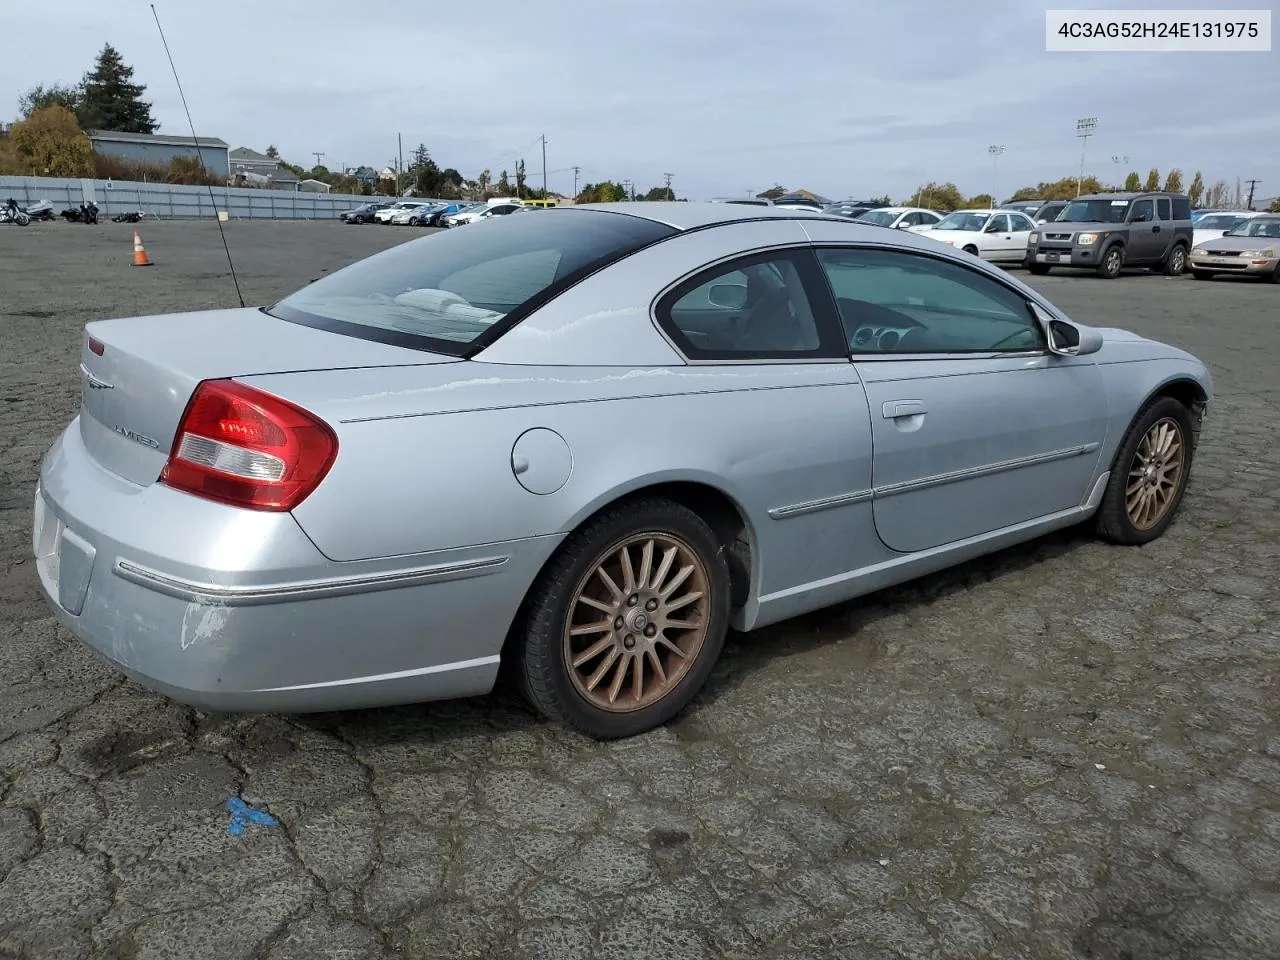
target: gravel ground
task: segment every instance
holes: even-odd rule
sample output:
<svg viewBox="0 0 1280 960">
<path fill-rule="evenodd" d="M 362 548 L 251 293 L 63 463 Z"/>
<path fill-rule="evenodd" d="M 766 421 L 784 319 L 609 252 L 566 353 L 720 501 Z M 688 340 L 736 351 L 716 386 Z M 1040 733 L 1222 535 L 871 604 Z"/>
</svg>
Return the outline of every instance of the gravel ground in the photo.
<svg viewBox="0 0 1280 960">
<path fill-rule="evenodd" d="M 0 228 L 0 700 L 0 957 L 216 960 L 414 957 L 604 957 L 1095 958 L 1280 958 L 1280 731 L 1276 658 L 1280 651 L 1280 464 L 1276 412 L 1280 391 L 1280 288 L 1231 280 L 1208 283 L 1138 274 L 1110 282 L 1053 275 L 1035 282 L 1081 321 L 1122 325 L 1188 347 L 1210 363 L 1218 388 L 1181 518 L 1163 539 L 1143 549 L 1110 548 L 1069 533 L 732 642 L 706 694 L 679 723 L 629 742 L 601 746 L 536 721 L 510 696 L 337 716 L 219 717 L 186 710 L 120 679 L 58 629 L 39 598 L 30 549 L 31 498 L 40 456 L 76 409 L 80 326 L 89 318 L 236 304 L 214 223 L 142 224 L 154 268 L 131 267 L 131 226 Z M 417 234 L 413 229 L 249 222 L 226 226 L 247 302 L 263 303 L 349 261 Z M 229 833 L 228 797 L 266 806 L 279 822 Z"/>
</svg>

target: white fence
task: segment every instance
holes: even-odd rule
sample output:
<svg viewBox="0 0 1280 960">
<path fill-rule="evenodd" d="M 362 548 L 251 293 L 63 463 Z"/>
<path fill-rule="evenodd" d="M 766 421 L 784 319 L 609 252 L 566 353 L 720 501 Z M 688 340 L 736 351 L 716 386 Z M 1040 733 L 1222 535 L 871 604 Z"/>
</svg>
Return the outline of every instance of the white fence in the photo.
<svg viewBox="0 0 1280 960">
<path fill-rule="evenodd" d="M 23 207 L 46 199 L 53 203 L 55 214 L 91 199 L 97 204 L 101 215 L 108 217 L 127 212 L 140 212 L 163 219 L 213 217 L 225 210 L 232 219 L 262 218 L 269 219 L 336 219 L 340 213 L 374 199 L 370 197 L 260 189 L 197 186 L 87 179 L 0 176 L 0 204 L 11 196 Z"/>
</svg>

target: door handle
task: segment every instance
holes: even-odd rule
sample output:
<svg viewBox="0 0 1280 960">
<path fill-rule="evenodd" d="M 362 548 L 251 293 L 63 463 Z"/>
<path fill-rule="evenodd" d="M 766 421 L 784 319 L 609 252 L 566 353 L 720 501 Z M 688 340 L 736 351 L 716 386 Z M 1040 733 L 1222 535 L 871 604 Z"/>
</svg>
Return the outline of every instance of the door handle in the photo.
<svg viewBox="0 0 1280 960">
<path fill-rule="evenodd" d="M 925 414 L 928 410 L 923 400 L 897 400 L 895 401 L 886 401 L 882 406 L 882 416 L 887 419 L 894 419 Z"/>
<path fill-rule="evenodd" d="M 1161 228 L 1159 225 L 1155 225 L 1152 229 L 1152 233 L 1157 233 L 1161 232 Z"/>
</svg>

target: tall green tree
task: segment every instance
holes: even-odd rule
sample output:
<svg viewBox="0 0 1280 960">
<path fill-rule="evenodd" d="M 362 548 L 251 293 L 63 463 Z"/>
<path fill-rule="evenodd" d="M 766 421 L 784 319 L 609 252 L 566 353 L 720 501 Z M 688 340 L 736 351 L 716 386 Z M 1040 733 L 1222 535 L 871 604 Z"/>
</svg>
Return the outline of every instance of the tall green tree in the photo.
<svg viewBox="0 0 1280 960">
<path fill-rule="evenodd" d="M 1181 193 L 1183 189 L 1182 175 L 1181 171 L 1175 168 L 1169 171 L 1164 182 L 1164 191 L 1174 193 Z"/>
<path fill-rule="evenodd" d="M 14 124 L 8 138 L 24 173 L 40 176 L 63 177 L 93 176 L 93 153 L 91 143 L 79 126 L 73 113 L 63 106 L 54 104 L 35 111 L 24 120 Z"/>
<path fill-rule="evenodd" d="M 151 116 L 151 103 L 141 99 L 146 87 L 132 81 L 134 70 L 109 43 L 100 52 L 93 69 L 86 74 L 81 84 L 81 98 L 77 113 L 83 129 L 150 134 L 160 126 Z"/>
<path fill-rule="evenodd" d="M 1193 208 L 1199 206 L 1205 189 L 1203 177 L 1201 172 L 1197 170 L 1194 175 L 1188 190 L 1188 194 L 1190 203 Z"/>
<path fill-rule="evenodd" d="M 516 164 L 515 177 L 517 198 L 523 198 L 527 196 L 526 183 L 526 169 L 524 159 L 519 159 Z"/>
<path fill-rule="evenodd" d="M 1153 167 L 1148 173 L 1144 186 L 1145 191 L 1154 191 L 1159 190 L 1160 186 L 1159 170 Z"/>
<path fill-rule="evenodd" d="M 36 111 L 49 106 L 61 106 L 74 112 L 78 109 L 81 99 L 81 92 L 79 88 L 55 83 L 49 86 L 39 85 L 29 90 L 19 98 L 19 109 L 23 119 L 28 118 Z"/>
<path fill-rule="evenodd" d="M 279 159 L 279 152 L 276 146 L 273 144 L 268 146 L 264 155 L 271 159 Z"/>
<path fill-rule="evenodd" d="M 499 179 L 496 185 L 497 192 L 502 196 L 509 196 L 511 192 L 511 185 L 508 172 L 505 169 L 501 171 Z"/>
<path fill-rule="evenodd" d="M 1124 185 L 1125 191 L 1132 192 L 1137 192 L 1141 190 L 1143 185 L 1140 174 L 1136 171 L 1131 171 L 1126 178 Z"/>
</svg>

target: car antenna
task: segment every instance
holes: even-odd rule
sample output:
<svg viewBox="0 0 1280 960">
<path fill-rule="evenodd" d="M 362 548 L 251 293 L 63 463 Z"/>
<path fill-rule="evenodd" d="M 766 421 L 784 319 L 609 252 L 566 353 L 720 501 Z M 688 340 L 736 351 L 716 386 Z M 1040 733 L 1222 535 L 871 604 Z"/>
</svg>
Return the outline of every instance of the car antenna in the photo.
<svg viewBox="0 0 1280 960">
<path fill-rule="evenodd" d="M 191 131 L 197 158 L 201 160 L 201 166 L 203 170 L 201 149 L 184 93 L 154 4 L 150 5 L 167 56 L 170 64 Z M 217 202 L 210 182 L 208 186 L 211 202 L 215 212 L 215 217 L 235 288 L 239 303 L 242 308 L 246 306 L 240 287 L 221 220 L 217 215 Z"/>
</svg>

